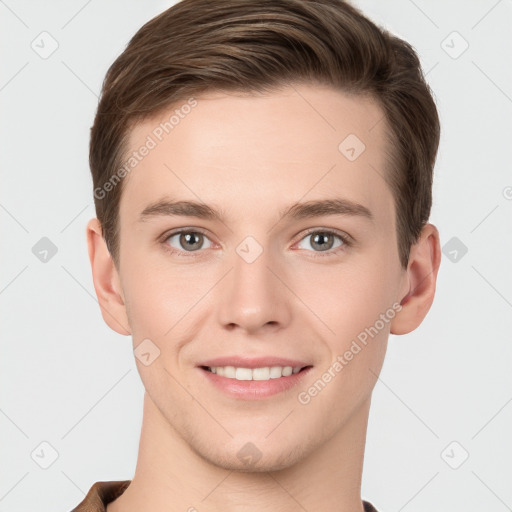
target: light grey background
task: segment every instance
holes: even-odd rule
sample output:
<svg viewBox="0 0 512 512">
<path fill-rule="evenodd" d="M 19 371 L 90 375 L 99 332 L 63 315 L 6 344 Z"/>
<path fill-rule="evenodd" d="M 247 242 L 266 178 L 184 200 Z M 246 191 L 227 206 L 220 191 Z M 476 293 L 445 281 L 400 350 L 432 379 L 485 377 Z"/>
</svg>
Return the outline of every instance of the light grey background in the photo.
<svg viewBox="0 0 512 512">
<path fill-rule="evenodd" d="M 131 479 L 135 467 L 142 410 L 143 389 L 135 366 L 130 339 L 111 331 L 102 320 L 93 287 L 85 237 L 86 222 L 95 215 L 88 165 L 88 138 L 104 73 L 139 27 L 174 2 L 156 1 L 42 1 L 0 0 L 0 111 L 1 169 L 0 207 L 2 260 L 0 282 L 0 306 L 2 325 L 0 368 L 0 424 L 1 428 L 0 511 L 68 511 L 79 503 L 95 481 Z M 512 385 L 511 361 L 512 253 L 512 65 L 512 4 L 510 0 L 462 1 L 363 0 L 354 2 L 375 21 L 409 41 L 419 53 L 441 115 L 442 137 L 435 177 L 432 222 L 438 226 L 445 247 L 434 305 L 422 325 L 408 336 L 391 336 L 387 358 L 374 392 L 361 491 L 381 512 L 418 511 L 504 511 L 512 508 Z M 31 250 L 45 236 L 58 248 L 56 254 L 43 263 Z M 51 50 L 54 39 L 59 47 L 44 59 L 39 54 Z M 46 470 L 40 467 L 53 461 L 53 449 L 59 456 Z"/>
</svg>

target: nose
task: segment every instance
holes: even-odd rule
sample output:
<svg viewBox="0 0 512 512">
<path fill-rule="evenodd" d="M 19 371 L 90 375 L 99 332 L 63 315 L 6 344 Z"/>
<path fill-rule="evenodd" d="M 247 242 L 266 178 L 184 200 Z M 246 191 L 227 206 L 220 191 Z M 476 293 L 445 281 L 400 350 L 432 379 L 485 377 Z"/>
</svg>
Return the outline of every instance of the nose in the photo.
<svg viewBox="0 0 512 512">
<path fill-rule="evenodd" d="M 269 252 L 264 250 L 252 261 L 251 257 L 247 258 L 242 246 L 232 257 L 232 268 L 219 291 L 218 321 L 228 330 L 239 329 L 249 334 L 257 334 L 261 331 L 276 331 L 286 327 L 290 323 L 292 306 L 291 293 L 284 283 L 287 279 L 278 261 Z"/>
</svg>

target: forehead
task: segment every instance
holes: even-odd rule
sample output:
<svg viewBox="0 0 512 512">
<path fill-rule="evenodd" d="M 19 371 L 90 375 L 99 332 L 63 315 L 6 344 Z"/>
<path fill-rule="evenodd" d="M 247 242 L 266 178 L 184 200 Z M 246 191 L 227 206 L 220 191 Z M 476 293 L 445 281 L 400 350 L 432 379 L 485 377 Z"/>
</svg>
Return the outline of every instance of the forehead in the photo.
<svg viewBox="0 0 512 512">
<path fill-rule="evenodd" d="M 382 222 L 390 222 L 389 214 L 393 201 L 383 177 L 387 159 L 384 114 L 376 102 L 369 97 L 353 96 L 326 87 L 303 85 L 287 86 L 271 94 L 255 95 L 215 92 L 173 105 L 165 112 L 136 125 L 130 134 L 127 159 L 135 152 L 125 180 L 120 206 L 121 219 L 133 224 L 144 207 L 167 195 L 174 198 L 194 200 L 220 206 L 235 217 L 254 215 L 255 211 L 274 215 L 287 205 L 301 199 L 308 200 L 339 196 L 361 203 L 373 210 L 381 210 Z"/>
</svg>

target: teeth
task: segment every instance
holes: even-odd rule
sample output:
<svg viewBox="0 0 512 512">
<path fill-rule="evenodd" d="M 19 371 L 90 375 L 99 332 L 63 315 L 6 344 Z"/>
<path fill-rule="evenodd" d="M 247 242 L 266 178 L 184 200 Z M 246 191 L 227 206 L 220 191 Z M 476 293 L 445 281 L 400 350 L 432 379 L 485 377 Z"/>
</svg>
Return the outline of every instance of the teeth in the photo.
<svg viewBox="0 0 512 512">
<path fill-rule="evenodd" d="M 255 380 L 269 380 L 270 378 L 270 371 L 268 367 L 264 367 L 262 368 L 256 368 L 252 370 L 252 379 Z M 281 376 L 280 374 L 279 377 Z"/>
<path fill-rule="evenodd" d="M 271 367 L 269 370 L 269 377 L 272 378 L 278 378 L 282 376 L 282 367 Z"/>
<path fill-rule="evenodd" d="M 229 378 L 235 378 L 236 370 L 233 366 L 226 366 L 225 368 L 224 366 L 223 376 Z"/>
<path fill-rule="evenodd" d="M 237 380 L 252 380 L 253 376 L 252 375 L 252 371 L 251 369 L 243 368 L 236 368 L 236 372 L 234 376 L 225 373 L 225 377 L 231 378 L 235 378 Z"/>
<path fill-rule="evenodd" d="M 286 367 L 284 367 L 282 373 L 283 376 L 289 376 L 291 375 L 293 370 L 292 367 L 288 366 Z"/>
<path fill-rule="evenodd" d="M 211 372 L 224 377 L 239 380 L 256 380 L 263 381 L 292 375 L 298 373 L 302 367 L 293 367 L 289 366 L 283 367 L 278 366 L 270 367 L 264 367 L 251 369 L 247 368 L 241 368 L 230 366 L 226 366 L 224 367 L 210 367 L 209 369 Z"/>
</svg>

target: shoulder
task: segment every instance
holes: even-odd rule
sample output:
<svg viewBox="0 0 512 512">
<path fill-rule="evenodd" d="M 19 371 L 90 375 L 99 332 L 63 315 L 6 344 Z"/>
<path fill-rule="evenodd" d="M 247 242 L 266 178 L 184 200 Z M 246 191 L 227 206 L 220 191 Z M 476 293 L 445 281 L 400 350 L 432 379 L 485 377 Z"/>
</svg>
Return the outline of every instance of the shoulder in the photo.
<svg viewBox="0 0 512 512">
<path fill-rule="evenodd" d="M 363 500 L 364 512 L 378 512 L 377 510 L 370 502 L 366 501 Z"/>
<path fill-rule="evenodd" d="M 70 512 L 105 512 L 107 504 L 114 500 L 124 492 L 131 482 L 130 480 L 126 480 L 122 481 L 99 481 L 94 483 L 81 503 Z"/>
</svg>

